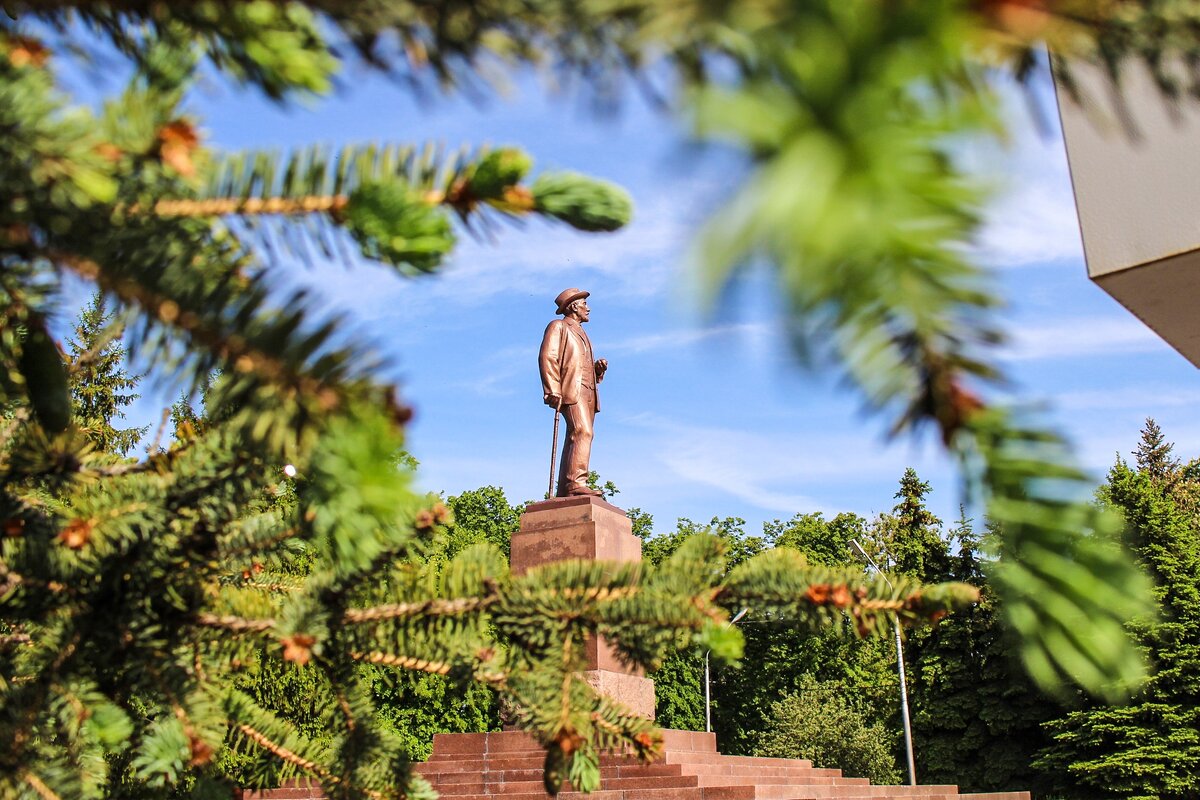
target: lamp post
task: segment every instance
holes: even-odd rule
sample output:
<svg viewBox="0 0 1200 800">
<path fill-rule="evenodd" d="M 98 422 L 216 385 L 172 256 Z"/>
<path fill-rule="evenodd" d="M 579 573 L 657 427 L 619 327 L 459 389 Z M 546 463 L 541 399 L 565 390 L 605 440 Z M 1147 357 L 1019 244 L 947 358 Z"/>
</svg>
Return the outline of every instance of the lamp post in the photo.
<svg viewBox="0 0 1200 800">
<path fill-rule="evenodd" d="M 916 785 L 915 762 L 906 681 L 906 676 L 903 655 L 900 625 L 898 618 L 893 614 L 894 627 L 897 656 L 897 663 L 900 685 L 900 695 L 902 719 L 905 738 L 907 762 L 910 785 Z M 884 579 L 888 586 L 893 587 L 892 583 L 858 541 L 854 539 L 849 542 L 856 555 L 866 562 Z"/>
<path fill-rule="evenodd" d="M 706 732 L 712 732 L 711 719 L 710 671 L 709 666 L 709 658 L 711 650 L 706 650 L 704 660 L 705 703 Z M 734 625 L 744 617 L 748 612 L 749 608 L 743 608 L 726 624 L 730 625 Z"/>
</svg>

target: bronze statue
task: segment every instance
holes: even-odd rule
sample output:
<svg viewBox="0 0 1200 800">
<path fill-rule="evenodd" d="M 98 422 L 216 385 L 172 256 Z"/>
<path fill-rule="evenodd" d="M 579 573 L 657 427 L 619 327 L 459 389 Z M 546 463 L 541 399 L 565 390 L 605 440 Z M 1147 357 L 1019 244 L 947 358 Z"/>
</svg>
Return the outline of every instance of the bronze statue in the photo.
<svg viewBox="0 0 1200 800">
<path fill-rule="evenodd" d="M 539 364 L 545 403 L 555 410 L 555 448 L 557 444 L 558 413 L 562 413 L 567 429 L 555 497 L 585 495 L 601 496 L 601 492 L 587 487 L 587 480 L 595 414 L 599 411 L 597 385 L 603 378 L 608 366 L 606 359 L 594 360 L 590 341 L 581 325 L 589 320 L 588 292 L 570 288 L 559 294 L 555 301 L 558 314 L 564 318 L 551 321 L 546 328 L 539 354 Z"/>
</svg>

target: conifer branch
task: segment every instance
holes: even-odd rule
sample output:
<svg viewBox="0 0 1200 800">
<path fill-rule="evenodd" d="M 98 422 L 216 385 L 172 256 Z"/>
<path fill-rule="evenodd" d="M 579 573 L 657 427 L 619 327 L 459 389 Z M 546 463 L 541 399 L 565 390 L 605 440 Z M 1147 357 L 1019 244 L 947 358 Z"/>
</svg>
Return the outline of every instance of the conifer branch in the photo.
<svg viewBox="0 0 1200 800">
<path fill-rule="evenodd" d="M 272 619 L 249 619 L 230 615 L 220 616 L 208 613 L 200 613 L 195 619 L 197 624 L 203 627 L 226 630 L 236 633 L 260 633 L 268 631 L 275 627 L 276 621 Z"/>
<path fill-rule="evenodd" d="M 441 675 L 449 674 L 453 666 L 448 663 L 398 655 L 376 651 L 368 652 L 352 651 L 348 654 L 353 660 L 407 669 Z"/>
<path fill-rule="evenodd" d="M 80 474 L 96 477 L 107 478 L 150 472 L 165 472 L 169 471 L 174 461 L 184 454 L 186 450 L 192 446 L 191 441 L 182 444 L 178 447 L 168 451 L 158 450 L 142 460 L 130 463 L 110 465 L 99 465 L 83 464 L 79 470 Z"/>
<path fill-rule="evenodd" d="M 315 762 L 304 758 L 280 744 L 276 743 L 263 733 L 244 722 L 237 725 L 239 731 L 256 744 L 282 760 L 318 777 L 329 783 L 341 783 L 340 779 L 330 773 Z"/>
<path fill-rule="evenodd" d="M 22 774 L 22 780 L 34 790 L 42 800 L 61 800 L 60 796 L 52 790 L 31 770 L 26 769 Z"/>
<path fill-rule="evenodd" d="M 315 213 L 337 214 L 350 203 L 347 195 L 321 196 L 256 198 L 218 198 L 197 200 L 177 199 L 158 200 L 153 207 L 153 213 L 162 217 L 208 217 L 234 215 L 245 216 L 268 215 L 291 215 Z M 128 210 L 134 214 L 142 212 L 140 207 L 134 206 Z"/>
<path fill-rule="evenodd" d="M 9 444 L 16 433 L 24 423 L 28 421 L 30 412 L 27 407 L 19 407 L 14 410 L 4 426 L 0 430 L 0 468 L 6 465 L 9 449 Z"/>
<path fill-rule="evenodd" d="M 301 532 L 298 527 L 292 526 L 264 540 L 258 541 L 252 541 L 240 546 L 231 548 L 222 548 L 222 553 L 226 556 L 232 558 L 256 552 L 266 551 L 296 536 Z"/>
<path fill-rule="evenodd" d="M 356 624 L 391 619 L 433 616 L 460 616 L 464 614 L 485 610 L 499 601 L 500 597 L 497 593 L 484 596 L 449 600 L 435 599 L 413 603 L 388 604 L 365 609 L 349 609 L 343 615 L 343 621 L 349 624 Z"/>
<path fill-rule="evenodd" d="M 89 280 L 95 281 L 127 303 L 139 306 L 152 316 L 187 333 L 199 344 L 227 364 L 237 373 L 253 372 L 262 380 L 287 387 L 313 399 L 323 411 L 330 412 L 342 406 L 348 398 L 347 388 L 326 382 L 296 369 L 285 360 L 252 344 L 244 335 L 226 332 L 210 324 L 194 311 L 181 309 L 178 303 L 170 297 L 153 291 L 142 284 L 127 280 L 109 280 L 102 266 L 91 259 L 59 251 L 50 251 L 44 254 L 54 262 Z M 412 412 L 400 404 L 391 394 L 385 400 L 397 420 L 407 420 Z"/>
</svg>

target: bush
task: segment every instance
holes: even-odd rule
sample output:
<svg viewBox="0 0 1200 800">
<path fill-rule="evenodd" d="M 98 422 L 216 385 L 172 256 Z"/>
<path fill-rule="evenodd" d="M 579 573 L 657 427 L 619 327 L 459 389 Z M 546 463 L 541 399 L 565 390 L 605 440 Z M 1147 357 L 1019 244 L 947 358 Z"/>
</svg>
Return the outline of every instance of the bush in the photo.
<svg viewBox="0 0 1200 800">
<path fill-rule="evenodd" d="M 893 736 L 880 722 L 868 723 L 864 716 L 850 705 L 835 684 L 822 683 L 807 675 L 802 681 L 800 690 L 772 704 L 768 727 L 760 737 L 756 750 L 758 756 L 809 759 L 815 767 L 840 769 L 848 776 L 868 778 L 874 784 L 899 784 L 901 776 L 892 753 Z"/>
</svg>

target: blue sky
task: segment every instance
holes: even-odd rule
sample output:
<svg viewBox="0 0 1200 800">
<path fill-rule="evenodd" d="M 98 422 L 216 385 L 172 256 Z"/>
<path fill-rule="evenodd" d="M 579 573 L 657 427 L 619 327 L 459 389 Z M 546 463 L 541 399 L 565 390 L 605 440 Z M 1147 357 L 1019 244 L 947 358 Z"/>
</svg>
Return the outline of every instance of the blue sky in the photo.
<svg viewBox="0 0 1200 800">
<path fill-rule="evenodd" d="M 209 83 L 191 101 L 210 145 L 223 149 L 373 141 L 516 144 L 530 151 L 538 169 L 573 169 L 614 181 L 628 188 L 637 204 L 634 223 L 615 235 L 585 235 L 536 221 L 519 228 L 502 227 L 494 242 L 464 240 L 447 267 L 436 276 L 411 281 L 374 265 L 277 266 L 287 279 L 309 285 L 335 309 L 344 311 L 393 363 L 392 377 L 418 412 L 409 437 L 424 488 L 450 494 L 488 484 L 502 486 L 512 501 L 539 499 L 547 483 L 552 414 L 541 402 L 535 356 L 543 328 L 553 316 L 553 297 L 570 285 L 591 291 L 592 320 L 587 327 L 598 355 L 609 359 L 591 466 L 622 489 L 615 503 L 652 512 L 661 531 L 680 517 L 740 516 L 754 533 L 763 521 L 811 511 L 874 513 L 890 509 L 898 476 L 910 465 L 934 485 L 931 507 L 944 518 L 955 518 L 960 497 L 954 469 L 930 442 L 887 441 L 884 420 L 864 415 L 859 399 L 828 373 L 805 373 L 793 362 L 781 337 L 780 312 L 768 276 L 752 276 L 718 317 L 702 313 L 690 278 L 688 251 L 702 223 L 736 187 L 740 166 L 733 153 L 690 147 L 682 124 L 634 96 L 615 115 L 597 116 L 578 95 L 549 93 L 537 79 L 519 79 L 510 93 L 479 106 L 459 99 L 416 100 L 402 88 L 370 73 L 351 71 L 339 96 L 287 112 L 253 94 Z M 962 155 L 974 169 L 1005 187 L 988 213 L 976 258 L 993 269 L 1009 305 L 1004 313 L 1012 339 L 1003 356 L 1020 398 L 1049 404 L 1051 419 L 1076 443 L 1082 461 L 1099 476 L 1117 453 L 1133 449 L 1144 417 L 1155 416 L 1183 455 L 1200 454 L 1200 426 L 1191 412 L 1200 396 L 1200 378 L 1195 369 L 1086 278 L 1066 163 L 1056 128 L 1039 134 L 1021 100 L 1010 104 L 1015 136 L 1008 149 L 965 145 Z M 148 393 L 129 414 L 134 421 L 152 425 L 170 396 Z"/>
</svg>

